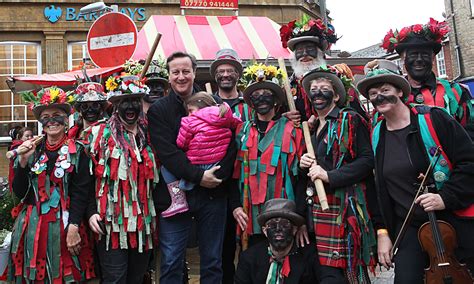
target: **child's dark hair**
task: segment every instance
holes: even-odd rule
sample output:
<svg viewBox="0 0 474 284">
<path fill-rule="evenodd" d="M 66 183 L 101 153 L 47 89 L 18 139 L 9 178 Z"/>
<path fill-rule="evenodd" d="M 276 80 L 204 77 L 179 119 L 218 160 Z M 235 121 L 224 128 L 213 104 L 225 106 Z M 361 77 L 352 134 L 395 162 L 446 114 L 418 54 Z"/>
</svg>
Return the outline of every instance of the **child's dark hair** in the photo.
<svg viewBox="0 0 474 284">
<path fill-rule="evenodd" d="M 200 109 L 211 106 L 216 106 L 217 104 L 213 97 L 209 94 L 203 91 L 196 93 L 189 98 L 186 102 L 187 105 L 194 106 Z M 220 104 L 219 107 L 219 117 L 223 117 L 226 113 L 227 109 L 224 104 Z"/>
</svg>

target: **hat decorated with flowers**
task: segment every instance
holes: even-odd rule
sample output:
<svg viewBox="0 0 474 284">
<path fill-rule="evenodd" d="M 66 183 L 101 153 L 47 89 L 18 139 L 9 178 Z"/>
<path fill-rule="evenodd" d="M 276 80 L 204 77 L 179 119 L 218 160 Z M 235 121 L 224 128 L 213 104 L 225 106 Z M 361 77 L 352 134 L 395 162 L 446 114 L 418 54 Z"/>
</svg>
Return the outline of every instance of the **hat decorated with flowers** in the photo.
<svg viewBox="0 0 474 284">
<path fill-rule="evenodd" d="M 138 76 L 140 75 L 143 69 L 144 65 L 138 61 L 131 59 L 129 59 L 123 64 L 124 72 L 125 73 L 129 75 L 133 75 Z"/>
<path fill-rule="evenodd" d="M 250 106 L 253 107 L 253 105 L 250 99 L 250 96 L 254 91 L 262 89 L 267 89 L 271 90 L 280 105 L 285 104 L 285 95 L 282 88 L 284 76 L 282 70 L 275 66 L 267 65 L 260 63 L 254 62 L 252 65 L 248 66 L 243 70 L 243 74 L 240 80 L 239 85 L 245 87 L 243 94 L 245 102 Z"/>
<path fill-rule="evenodd" d="M 167 88 L 168 88 L 169 83 L 168 78 L 169 76 L 168 71 L 166 67 L 166 62 L 161 56 L 157 59 L 151 61 L 146 74 L 145 76 L 147 79 L 146 84 L 153 83 L 162 83 L 166 89 Z"/>
<path fill-rule="evenodd" d="M 338 39 L 335 33 L 335 29 L 331 24 L 325 25 L 321 19 L 313 19 L 305 13 L 300 21 L 293 20 L 286 25 L 283 25 L 280 29 L 280 35 L 283 48 L 288 48 L 293 51 L 297 43 L 308 41 L 314 42 L 323 51 L 330 49 L 331 44 L 335 43 Z"/>
<path fill-rule="evenodd" d="M 101 84 L 94 82 L 88 82 L 80 84 L 76 89 L 75 92 L 75 103 L 97 102 L 105 102 L 107 99 L 103 86 Z"/>
<path fill-rule="evenodd" d="M 441 43 L 446 38 L 449 28 L 446 21 L 439 22 L 432 18 L 430 20 L 427 24 L 417 24 L 402 28 L 400 31 L 391 29 L 385 36 L 382 42 L 381 47 L 387 50 L 387 53 L 391 53 L 395 50 L 399 55 L 408 48 L 417 47 L 426 47 L 431 48 L 436 55 L 441 49 Z"/>
<path fill-rule="evenodd" d="M 75 99 L 73 92 L 66 92 L 55 86 L 47 88 L 39 90 L 41 91 L 35 92 L 30 91 L 21 93 L 21 97 L 28 106 L 33 113 L 36 119 L 39 119 L 42 112 L 47 109 L 52 108 L 57 108 L 62 109 L 68 116 L 71 112 L 71 104 L 73 104 Z"/>
<path fill-rule="evenodd" d="M 125 75 L 121 76 L 111 76 L 107 79 L 106 84 L 107 96 L 107 100 L 113 103 L 119 100 L 126 98 L 141 98 L 146 95 L 149 91 L 149 87 L 145 83 L 146 79 L 141 79 L 137 76 L 129 75 Z"/>
<path fill-rule="evenodd" d="M 342 106 L 346 105 L 347 101 L 347 90 L 352 87 L 352 79 L 348 75 L 343 72 L 341 72 L 342 68 L 337 68 L 333 66 L 327 65 L 320 65 L 320 66 L 306 73 L 303 78 L 302 84 L 306 93 L 308 94 L 310 93 L 311 85 L 312 81 L 318 79 L 323 78 L 329 80 L 333 84 L 334 90 L 339 96 L 338 106 Z"/>
</svg>

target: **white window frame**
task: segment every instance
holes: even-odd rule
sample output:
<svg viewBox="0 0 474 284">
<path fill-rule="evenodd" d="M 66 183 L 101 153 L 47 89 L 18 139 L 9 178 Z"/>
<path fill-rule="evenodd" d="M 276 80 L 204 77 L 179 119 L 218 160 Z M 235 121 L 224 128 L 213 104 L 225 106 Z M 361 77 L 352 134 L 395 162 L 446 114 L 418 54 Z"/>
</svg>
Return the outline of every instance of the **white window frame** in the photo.
<svg viewBox="0 0 474 284">
<path fill-rule="evenodd" d="M 11 73 L 7 74 L 0 74 L 3 76 L 11 76 L 11 77 L 20 75 L 21 76 L 27 76 L 33 74 L 26 74 L 26 45 L 33 45 L 37 47 L 36 54 L 37 70 L 36 75 L 41 75 L 42 71 L 41 43 L 37 42 L 10 41 L 4 41 L 0 42 L 0 46 L 5 45 L 11 45 L 11 55 L 13 52 L 13 45 L 24 45 L 24 72 L 21 74 L 14 74 L 11 72 L 12 68 L 9 69 Z M 0 123 L 7 123 L 20 122 L 26 126 L 28 122 L 38 122 L 35 120 L 28 120 L 28 109 L 26 105 L 13 105 L 14 99 L 14 93 L 10 91 L 10 99 L 12 103 L 11 105 L 0 105 L 0 112 L 2 108 L 11 108 L 11 115 L 10 120 L 0 121 Z M 13 116 L 15 107 L 24 107 L 24 120 L 14 120 Z M 7 136 L 0 136 L 0 143 L 5 142 L 10 142 L 11 138 Z M 13 58 L 10 58 L 10 67 L 13 66 Z M 1 91 L 7 91 L 6 89 Z M 39 128 L 37 127 L 37 128 L 39 132 Z"/>
<path fill-rule="evenodd" d="M 471 18 L 474 18 L 474 0 L 470 0 L 471 15 Z"/>
<path fill-rule="evenodd" d="M 87 42 L 85 41 L 81 41 L 79 42 L 69 42 L 67 48 L 67 56 L 68 70 L 72 70 L 73 66 L 72 65 L 72 59 L 73 61 L 72 54 L 72 47 L 76 45 L 81 45 L 82 47 L 82 58 L 87 58 Z"/>
<path fill-rule="evenodd" d="M 444 49 L 442 49 L 436 56 L 436 65 L 437 63 L 438 76 L 441 78 L 445 78 L 447 77 L 447 73 L 446 64 L 444 53 Z M 440 72 L 443 71 L 445 72 Z"/>
</svg>

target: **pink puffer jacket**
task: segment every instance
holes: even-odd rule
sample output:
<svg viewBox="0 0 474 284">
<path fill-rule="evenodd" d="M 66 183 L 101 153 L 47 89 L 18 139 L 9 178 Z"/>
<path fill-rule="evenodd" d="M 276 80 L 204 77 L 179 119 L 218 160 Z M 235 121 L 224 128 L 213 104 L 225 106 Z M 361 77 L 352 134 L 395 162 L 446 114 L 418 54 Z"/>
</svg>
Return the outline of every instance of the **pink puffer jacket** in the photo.
<svg viewBox="0 0 474 284">
<path fill-rule="evenodd" d="M 181 125 L 177 139 L 177 146 L 185 151 L 188 158 L 192 164 L 210 164 L 219 162 L 225 155 L 232 137 L 232 132 L 242 121 L 238 118 L 234 117 L 229 106 L 224 103 L 227 109 L 227 111 L 223 118 L 219 117 L 219 106 L 205 107 L 192 114 L 181 119 Z"/>
</svg>

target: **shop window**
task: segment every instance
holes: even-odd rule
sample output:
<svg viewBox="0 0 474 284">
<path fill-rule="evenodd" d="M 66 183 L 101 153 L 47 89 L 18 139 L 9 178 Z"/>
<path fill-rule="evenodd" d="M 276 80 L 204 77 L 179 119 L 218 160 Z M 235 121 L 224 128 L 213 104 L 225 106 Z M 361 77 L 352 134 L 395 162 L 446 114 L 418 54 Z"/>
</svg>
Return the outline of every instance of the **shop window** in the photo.
<svg viewBox="0 0 474 284">
<path fill-rule="evenodd" d="M 436 56 L 436 60 L 438 72 L 438 76 L 442 78 L 443 78 L 447 77 L 445 61 L 444 54 L 444 50 L 441 50 Z"/>
<path fill-rule="evenodd" d="M 89 56 L 87 50 L 86 42 L 74 42 L 68 44 L 68 70 L 73 70 L 80 69 L 84 63 L 89 61 Z"/>
<path fill-rule="evenodd" d="M 16 126 L 27 126 L 33 128 L 35 133 L 37 133 L 37 124 L 34 117 L 21 100 L 19 95 L 14 95 L 6 84 L 7 77 L 34 75 L 41 74 L 41 47 L 39 43 L 21 42 L 0 42 L 0 142 L 5 142 L 10 140 L 8 134 L 9 130 Z"/>
</svg>

